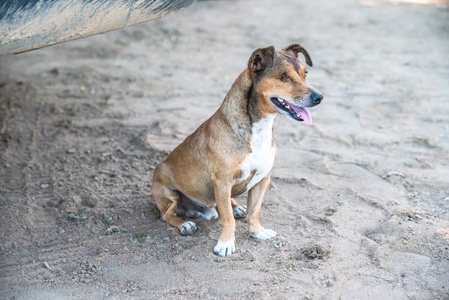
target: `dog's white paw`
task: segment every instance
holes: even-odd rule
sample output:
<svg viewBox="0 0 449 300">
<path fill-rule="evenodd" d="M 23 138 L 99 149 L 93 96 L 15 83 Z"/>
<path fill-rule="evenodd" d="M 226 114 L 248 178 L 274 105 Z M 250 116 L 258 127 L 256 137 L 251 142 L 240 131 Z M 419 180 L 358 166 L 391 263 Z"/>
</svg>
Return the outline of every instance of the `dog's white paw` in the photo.
<svg viewBox="0 0 449 300">
<path fill-rule="evenodd" d="M 191 221 L 187 221 L 182 224 L 182 227 L 180 231 L 181 235 L 192 235 L 197 229 L 197 227 L 195 223 Z"/>
<path fill-rule="evenodd" d="M 208 219 L 206 220 L 216 219 L 218 218 L 218 214 L 217 210 L 213 207 L 212 207 L 208 209 L 207 212 L 202 214 L 203 218 Z"/>
<path fill-rule="evenodd" d="M 264 230 L 252 236 L 260 240 L 267 240 L 272 238 L 276 236 L 277 234 L 276 232 L 270 229 L 264 229 Z"/>
<path fill-rule="evenodd" d="M 233 210 L 233 214 L 235 219 L 241 219 L 245 217 L 246 215 L 246 211 L 247 207 L 245 206 L 235 206 Z"/>
<path fill-rule="evenodd" d="M 214 252 L 215 254 L 223 257 L 228 256 L 232 254 L 236 251 L 235 243 L 235 239 L 231 239 L 231 240 L 224 242 L 220 240 L 218 240 L 218 242 L 216 246 L 214 248 Z"/>
</svg>

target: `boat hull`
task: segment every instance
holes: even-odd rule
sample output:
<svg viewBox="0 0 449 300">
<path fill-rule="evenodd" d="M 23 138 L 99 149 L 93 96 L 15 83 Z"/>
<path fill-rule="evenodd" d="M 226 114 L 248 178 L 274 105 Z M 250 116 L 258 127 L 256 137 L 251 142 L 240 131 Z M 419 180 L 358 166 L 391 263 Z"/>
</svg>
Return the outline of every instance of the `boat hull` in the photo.
<svg viewBox="0 0 449 300">
<path fill-rule="evenodd" d="M 16 54 L 53 45 L 64 42 L 118 29 L 163 17 L 180 10 L 192 4 L 196 0 L 4 0 L 0 5 L 0 55 L 12 53 Z"/>
</svg>

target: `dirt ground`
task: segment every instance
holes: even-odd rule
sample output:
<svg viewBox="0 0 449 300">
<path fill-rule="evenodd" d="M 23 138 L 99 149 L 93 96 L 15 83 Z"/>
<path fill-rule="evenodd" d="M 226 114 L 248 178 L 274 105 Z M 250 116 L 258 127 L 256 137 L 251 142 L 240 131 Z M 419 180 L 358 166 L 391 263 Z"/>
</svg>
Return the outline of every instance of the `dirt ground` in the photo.
<svg viewBox="0 0 449 300">
<path fill-rule="evenodd" d="M 0 299 L 396 299 L 449 299 L 449 3 L 421 0 L 255 1 L 201 1 L 179 13 L 149 23 L 16 56 L 0 56 Z M 249 237 L 245 221 L 237 221 L 236 253 L 229 258 L 216 257 L 212 251 L 220 232 L 220 221 L 198 221 L 199 230 L 192 237 L 184 237 L 160 219 L 150 192 L 153 169 L 179 143 L 215 111 L 254 49 L 271 45 L 279 49 L 297 41 L 310 52 L 315 67 L 309 68 L 308 82 L 325 94 L 323 104 L 311 110 L 315 123 L 311 126 L 277 117 L 274 130 L 278 153 L 272 173 L 272 183 L 262 207 L 261 223 L 281 234 L 272 240 L 260 242 Z M 246 201 L 244 196 L 237 199 L 241 204 Z"/>
</svg>

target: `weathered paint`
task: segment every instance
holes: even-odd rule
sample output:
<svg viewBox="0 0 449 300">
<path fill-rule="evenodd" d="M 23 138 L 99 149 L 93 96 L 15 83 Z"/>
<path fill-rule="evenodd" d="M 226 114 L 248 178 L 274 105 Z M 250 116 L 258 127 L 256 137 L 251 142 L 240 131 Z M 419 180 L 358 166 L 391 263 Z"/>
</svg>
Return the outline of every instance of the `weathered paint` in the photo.
<svg viewBox="0 0 449 300">
<path fill-rule="evenodd" d="M 126 27 L 166 16 L 192 4 L 196 0 L 2 0 L 0 4 L 0 55 L 24 52 L 109 31 Z"/>
</svg>

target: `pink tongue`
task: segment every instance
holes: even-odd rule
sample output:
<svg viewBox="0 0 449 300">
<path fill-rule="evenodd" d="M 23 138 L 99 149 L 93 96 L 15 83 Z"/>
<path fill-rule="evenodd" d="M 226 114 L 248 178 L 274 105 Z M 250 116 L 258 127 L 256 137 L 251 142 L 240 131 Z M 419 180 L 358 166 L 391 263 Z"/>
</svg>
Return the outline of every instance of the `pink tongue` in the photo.
<svg viewBox="0 0 449 300">
<path fill-rule="evenodd" d="M 300 107 L 292 106 L 292 108 L 296 113 L 300 115 L 300 117 L 304 120 L 305 124 L 310 125 L 311 125 L 313 121 L 310 112 L 304 108 Z"/>
</svg>

